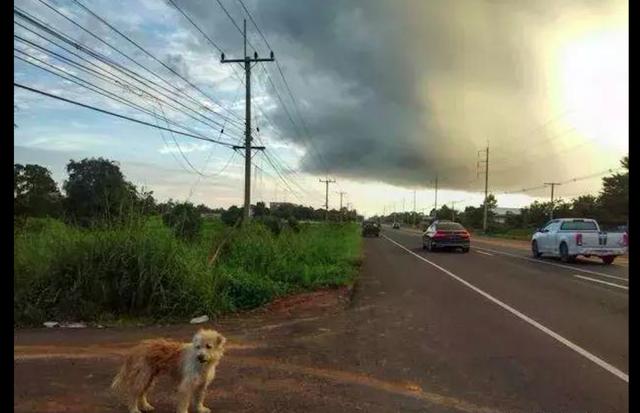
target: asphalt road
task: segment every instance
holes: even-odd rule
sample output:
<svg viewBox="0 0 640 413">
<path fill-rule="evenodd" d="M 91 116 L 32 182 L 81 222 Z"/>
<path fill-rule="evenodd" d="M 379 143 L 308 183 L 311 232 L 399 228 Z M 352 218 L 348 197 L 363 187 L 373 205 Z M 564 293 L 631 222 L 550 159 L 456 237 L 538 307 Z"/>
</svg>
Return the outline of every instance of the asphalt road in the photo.
<svg viewBox="0 0 640 413">
<path fill-rule="evenodd" d="M 360 279 L 349 305 L 336 311 L 293 313 L 283 318 L 236 318 L 214 323 L 232 343 L 207 400 L 214 411 L 397 412 L 538 412 L 543 413 L 594 412 L 628 412 L 628 289 L 628 269 L 623 266 L 604 266 L 586 262 L 566 266 L 554 260 L 531 260 L 524 251 L 472 241 L 472 252 L 423 252 L 418 233 L 384 229 L 381 237 L 365 239 L 365 258 Z M 117 412 L 123 409 L 106 390 L 123 348 L 139 338 L 161 335 L 189 338 L 192 326 L 175 326 L 150 329 L 20 330 L 15 334 L 15 411 L 75 412 L 86 411 Z M 170 383 L 160 384 L 150 399 L 160 411 L 172 412 Z"/>
</svg>

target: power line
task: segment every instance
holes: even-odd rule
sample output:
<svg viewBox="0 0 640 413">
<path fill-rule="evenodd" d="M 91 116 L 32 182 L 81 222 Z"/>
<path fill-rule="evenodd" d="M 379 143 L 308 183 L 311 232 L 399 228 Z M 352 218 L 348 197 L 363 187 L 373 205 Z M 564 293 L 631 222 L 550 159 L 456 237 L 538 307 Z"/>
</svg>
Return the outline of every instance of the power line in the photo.
<svg viewBox="0 0 640 413">
<path fill-rule="evenodd" d="M 209 178 L 220 175 L 228 168 L 233 160 L 237 155 L 237 152 L 234 151 L 228 159 L 227 161 L 222 168 L 214 173 L 215 174 L 206 175 L 206 177 L 210 177 Z M 191 186 L 190 190 L 189 195 L 186 200 L 190 200 L 193 194 L 196 187 L 200 184 L 202 176 L 198 176 L 197 181 Z"/>
<path fill-rule="evenodd" d="M 253 17 L 247 8 L 242 0 L 238 0 L 238 1 L 248 16 L 262 38 L 269 49 L 269 50 L 273 50 L 273 49 L 266 38 L 253 18 Z"/>
<path fill-rule="evenodd" d="M 238 115 L 217 103 L 206 93 L 197 86 L 156 57 L 128 36 L 116 28 L 103 18 L 94 12 L 78 0 L 71 0 L 86 11 L 105 25 L 142 51 L 148 56 L 160 64 L 165 68 L 178 77 L 194 89 L 214 103 L 222 109 L 225 110 L 235 117 L 240 118 Z M 220 116 L 224 118 L 222 114 L 216 113 Z M 37 0 L 42 2 L 44 0 Z"/>
<path fill-rule="evenodd" d="M 187 20 L 219 53 L 225 53 L 225 51 L 212 40 L 193 20 L 189 15 L 185 12 L 172 0 L 168 0 Z M 244 84 L 244 80 L 238 74 L 235 67 L 232 67 L 234 74 L 239 81 Z"/>
<path fill-rule="evenodd" d="M 246 44 L 250 46 L 251 49 L 255 52 L 256 52 L 256 48 L 251 44 L 246 35 L 246 29 L 244 32 L 229 13 L 227 10 L 220 1 L 221 0 L 216 0 L 218 4 L 232 23 L 238 31 L 245 39 Z"/>
<path fill-rule="evenodd" d="M 15 82 L 14 81 L 14 86 L 39 94 L 55 99 L 96 111 L 133 122 L 159 129 L 172 132 L 178 134 L 189 137 L 218 144 L 227 147 L 231 147 L 234 145 L 220 141 L 175 130 L 159 126 L 143 121 L 123 115 L 109 111 L 93 106 L 85 104 L 40 90 Z"/>
<path fill-rule="evenodd" d="M 195 172 L 200 176 L 204 176 L 204 174 L 195 167 L 184 153 L 173 133 L 169 132 L 172 139 L 179 151 L 182 157 L 189 166 Z M 160 109 L 162 113 L 165 123 L 167 122 L 166 115 L 163 108 L 161 103 L 157 102 L 158 106 Z M 168 122 L 167 125 L 168 127 Z"/>
<path fill-rule="evenodd" d="M 599 172 L 579 177 L 573 178 L 563 181 L 562 181 L 557 184 L 566 184 L 574 182 L 577 182 L 602 176 L 608 173 L 613 173 L 621 170 L 624 168 L 611 168 Z M 514 194 L 528 192 L 534 190 L 546 188 L 546 185 L 540 185 L 536 186 L 525 188 L 519 190 L 503 192 L 500 194 Z"/>
<path fill-rule="evenodd" d="M 124 104 L 132 108 L 140 111 L 150 116 L 156 117 L 156 115 L 147 109 L 123 97 L 119 96 L 84 79 L 80 78 L 44 61 L 16 48 L 15 50 L 27 56 L 31 59 L 38 61 L 43 64 L 65 73 L 64 75 L 55 72 L 18 56 L 14 56 L 14 57 L 38 68 L 42 70 L 97 93 L 105 97 Z M 195 134 L 198 134 L 195 131 L 174 121 L 167 119 L 166 116 L 162 119 L 166 122 Z"/>
<path fill-rule="evenodd" d="M 297 198 L 299 202 L 303 202 L 301 198 L 298 195 L 291 187 L 287 181 L 282 175 L 278 169 L 272 161 L 268 156 L 265 156 L 265 158 L 269 164 L 270 164 L 274 171 L 281 180 L 285 186 L 289 191 L 289 192 Z"/>
<path fill-rule="evenodd" d="M 202 105 L 191 96 L 176 86 L 171 82 L 160 76 L 152 70 L 147 67 L 95 34 L 90 30 L 42 0 L 37 0 L 41 3 L 80 29 L 128 60 L 171 87 L 172 89 L 193 102 L 200 107 L 224 119 L 225 116 L 210 109 Z M 24 19 L 59 38 L 70 43 L 77 48 L 80 44 L 69 37 L 50 27 L 43 22 L 18 7 L 14 7 L 14 12 Z M 146 50 L 98 16 L 79 2 L 72 0 L 117 33 L 134 44 L 146 54 L 166 67 L 166 65 Z M 132 71 L 105 57 L 101 58 L 103 59 L 124 69 L 130 72 Z M 210 97 L 204 94 L 209 100 L 223 109 L 227 109 L 213 101 Z M 86 50 L 83 50 L 87 53 L 98 59 L 99 53 L 92 54 Z M 179 77 L 181 76 L 172 69 L 167 68 Z M 203 94 L 204 93 L 191 84 L 190 85 Z M 169 91 L 163 85 L 163 89 Z M 183 78 L 184 82 L 189 81 Z M 84 46 L 83 49 L 89 49 Z M 234 113 L 231 114 L 238 116 Z"/>
<path fill-rule="evenodd" d="M 108 71 L 92 62 L 50 39 L 45 39 L 61 49 L 69 53 L 95 67 L 103 73 L 75 61 L 52 50 L 23 38 L 18 35 L 14 35 L 14 38 L 51 56 L 57 60 L 79 69 L 106 82 L 111 82 L 115 85 L 123 88 L 125 91 L 132 92 L 140 97 L 140 95 L 146 95 L 156 100 L 160 100 L 168 106 L 198 122 L 202 123 L 211 128 L 218 130 L 220 124 L 213 120 L 185 105 L 181 102 L 170 96 L 168 96 L 145 84 L 145 86 L 154 91 L 201 117 L 209 122 L 204 121 L 171 104 L 164 99 L 159 99 L 158 96 L 133 84 L 112 72 Z M 43 38 L 41 35 L 16 22 L 16 24 L 37 35 Z M 224 130 L 227 120 L 221 127 Z M 131 89 L 136 89 L 140 92 L 137 93 Z M 123 72 L 126 76 L 128 74 Z"/>
<path fill-rule="evenodd" d="M 302 128 L 307 136 L 309 147 L 310 150 L 314 150 L 325 167 L 327 175 L 330 170 L 328 164 L 320 152 L 314 146 L 304 119 L 301 114 L 300 110 L 282 70 L 278 60 L 275 60 L 276 66 L 281 76 L 285 86 L 288 92 L 297 114 L 301 122 Z M 288 117 L 295 129 L 298 128 L 277 89 L 266 68 L 263 68 L 268 79 L 272 86 Z M 266 37 L 260 29 L 250 12 L 241 0 L 240 3 L 253 24 L 256 28 L 268 47 L 273 51 Z M 233 19 L 227 14 L 238 30 L 239 28 Z M 299 137 L 305 135 L 298 132 Z M 220 4 L 220 0 L 216 1 Z"/>
<path fill-rule="evenodd" d="M 202 30 L 200 28 L 191 18 L 191 17 L 184 12 L 173 0 L 168 0 L 173 6 L 175 8 L 196 28 L 215 49 L 220 53 L 224 53 L 224 50 L 219 46 Z"/>
<path fill-rule="evenodd" d="M 42 31 L 46 32 L 68 44 L 77 50 L 80 50 L 99 61 L 119 71 L 138 82 L 151 89 L 165 96 L 186 108 L 209 120 L 217 125 L 221 126 L 222 124 L 195 111 L 177 100 L 157 91 L 147 84 L 146 82 L 150 83 L 172 95 L 175 93 L 164 86 L 128 68 L 81 44 L 74 39 L 49 26 L 45 23 L 16 7 L 14 13 Z M 16 22 L 16 24 L 61 48 L 62 49 L 103 70 L 105 70 L 82 57 L 51 40 Z M 196 105 L 221 117 L 221 115 L 202 105 L 189 95 L 178 89 L 169 82 L 163 79 L 160 79 L 167 83 Z M 112 45 L 108 44 L 108 46 L 122 55 L 154 76 L 159 77 L 152 71 Z"/>
</svg>

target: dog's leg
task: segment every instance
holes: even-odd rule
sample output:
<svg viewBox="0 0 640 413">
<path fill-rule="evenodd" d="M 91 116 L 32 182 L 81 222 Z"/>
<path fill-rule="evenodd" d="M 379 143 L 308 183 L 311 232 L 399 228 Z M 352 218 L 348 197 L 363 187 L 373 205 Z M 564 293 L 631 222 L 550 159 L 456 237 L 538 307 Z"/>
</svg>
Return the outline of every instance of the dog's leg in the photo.
<svg viewBox="0 0 640 413">
<path fill-rule="evenodd" d="M 140 410 L 144 412 L 150 412 L 155 410 L 155 408 L 151 405 L 149 403 L 147 399 L 147 395 L 150 388 L 152 387 L 154 379 L 155 378 L 151 377 L 143 389 L 143 391 L 139 399 Z"/>
<path fill-rule="evenodd" d="M 212 411 L 203 405 L 206 395 L 208 385 L 209 384 L 205 382 L 196 387 L 195 391 L 196 395 L 196 409 L 197 413 L 209 413 Z"/>
<path fill-rule="evenodd" d="M 139 400 L 140 410 L 143 412 L 151 412 L 155 410 L 153 406 L 149 404 L 148 400 L 146 398 L 146 394 L 141 396 Z"/>
<path fill-rule="evenodd" d="M 141 413 L 141 412 L 138 407 L 138 398 L 136 397 L 129 397 L 128 401 L 128 405 L 129 413 Z"/>
<path fill-rule="evenodd" d="M 179 386 L 178 390 L 178 394 L 177 413 L 188 413 L 189 406 L 190 406 L 193 389 L 193 385 L 192 380 L 188 379 L 183 379 Z"/>
</svg>

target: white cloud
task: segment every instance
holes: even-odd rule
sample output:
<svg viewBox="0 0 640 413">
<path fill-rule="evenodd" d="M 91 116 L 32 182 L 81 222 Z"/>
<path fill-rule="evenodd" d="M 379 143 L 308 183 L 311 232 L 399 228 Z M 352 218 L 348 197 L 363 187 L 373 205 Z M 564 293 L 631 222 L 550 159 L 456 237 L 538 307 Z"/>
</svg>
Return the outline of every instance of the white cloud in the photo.
<svg viewBox="0 0 640 413">
<path fill-rule="evenodd" d="M 183 153 L 189 153 L 198 151 L 198 152 L 202 151 L 206 151 L 211 149 L 211 144 L 203 143 L 181 143 L 178 148 L 176 144 L 168 146 L 166 144 L 157 151 L 162 154 L 179 153 L 180 151 Z"/>
</svg>

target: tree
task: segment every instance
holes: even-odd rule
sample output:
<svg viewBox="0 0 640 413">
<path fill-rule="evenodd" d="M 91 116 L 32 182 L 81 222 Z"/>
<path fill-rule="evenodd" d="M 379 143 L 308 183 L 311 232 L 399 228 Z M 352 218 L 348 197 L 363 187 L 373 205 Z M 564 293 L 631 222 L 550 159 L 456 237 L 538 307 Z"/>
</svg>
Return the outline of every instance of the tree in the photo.
<svg viewBox="0 0 640 413">
<path fill-rule="evenodd" d="M 575 214 L 572 208 L 572 204 L 560 199 L 561 200 L 554 201 L 554 206 L 553 208 L 554 212 L 553 214 L 554 218 L 568 218 L 575 217 Z"/>
<path fill-rule="evenodd" d="M 202 204 L 200 204 L 196 206 L 196 210 L 201 214 L 208 214 L 213 213 L 213 210 L 204 204 L 200 203 Z"/>
<path fill-rule="evenodd" d="M 628 212 L 629 192 L 629 160 L 627 155 L 621 161 L 621 165 L 627 171 L 623 173 L 617 173 L 609 177 L 602 178 L 603 187 L 600 194 L 599 201 L 603 214 L 603 221 L 608 224 L 621 223 L 627 223 L 629 214 Z"/>
<path fill-rule="evenodd" d="M 497 206 L 497 200 L 493 194 L 488 194 L 487 198 L 486 199 L 486 203 L 484 200 L 480 207 L 484 209 L 485 202 L 488 206 L 488 216 L 491 215 Z"/>
<path fill-rule="evenodd" d="M 467 206 L 463 212 L 459 214 L 459 220 L 465 227 L 470 228 L 482 228 L 483 218 L 484 211 L 483 211 L 482 207 Z"/>
<path fill-rule="evenodd" d="M 535 201 L 527 207 L 521 209 L 521 213 L 523 217 L 523 224 L 527 227 L 533 228 L 534 227 L 539 227 L 549 220 L 549 210 L 551 205 L 550 202 L 543 202 Z"/>
<path fill-rule="evenodd" d="M 167 213 L 163 215 L 163 222 L 173 230 L 175 235 L 182 238 L 190 240 L 195 238 L 199 234 L 202 224 L 202 219 L 201 214 L 194 205 L 188 202 L 177 204 Z"/>
<path fill-rule="evenodd" d="M 126 180 L 116 162 L 101 158 L 86 158 L 78 162 L 72 160 L 67 164 L 68 180 L 63 184 L 67 196 L 65 200 L 65 209 L 68 215 L 77 223 L 84 226 L 99 222 L 118 222 L 128 213 L 132 211 L 139 199 L 135 186 Z"/>
<path fill-rule="evenodd" d="M 46 217 L 45 216 L 57 217 L 61 215 L 62 196 L 48 169 L 36 164 L 26 164 L 28 165 L 14 164 L 14 214 L 20 216 Z"/>
<path fill-rule="evenodd" d="M 261 217 L 269 215 L 269 210 L 264 202 L 257 202 L 254 208 L 254 212 L 253 216 L 256 217 Z"/>
<path fill-rule="evenodd" d="M 237 224 L 237 223 L 242 217 L 243 212 L 243 208 L 239 208 L 234 205 L 228 209 L 221 214 L 221 219 L 223 223 L 229 226 L 233 226 Z"/>
<path fill-rule="evenodd" d="M 521 214 L 517 214 L 510 212 L 506 212 L 505 217 L 505 226 L 509 228 L 522 228 L 524 225 L 524 218 L 522 212 Z"/>
<path fill-rule="evenodd" d="M 598 220 L 601 215 L 597 197 L 590 195 L 583 195 L 573 200 L 571 208 L 573 216 L 578 217 L 590 218 Z"/>
<path fill-rule="evenodd" d="M 450 220 L 453 218 L 452 209 L 450 208 L 446 205 L 442 205 L 440 209 L 436 212 L 436 217 L 437 219 L 446 220 Z"/>
</svg>

